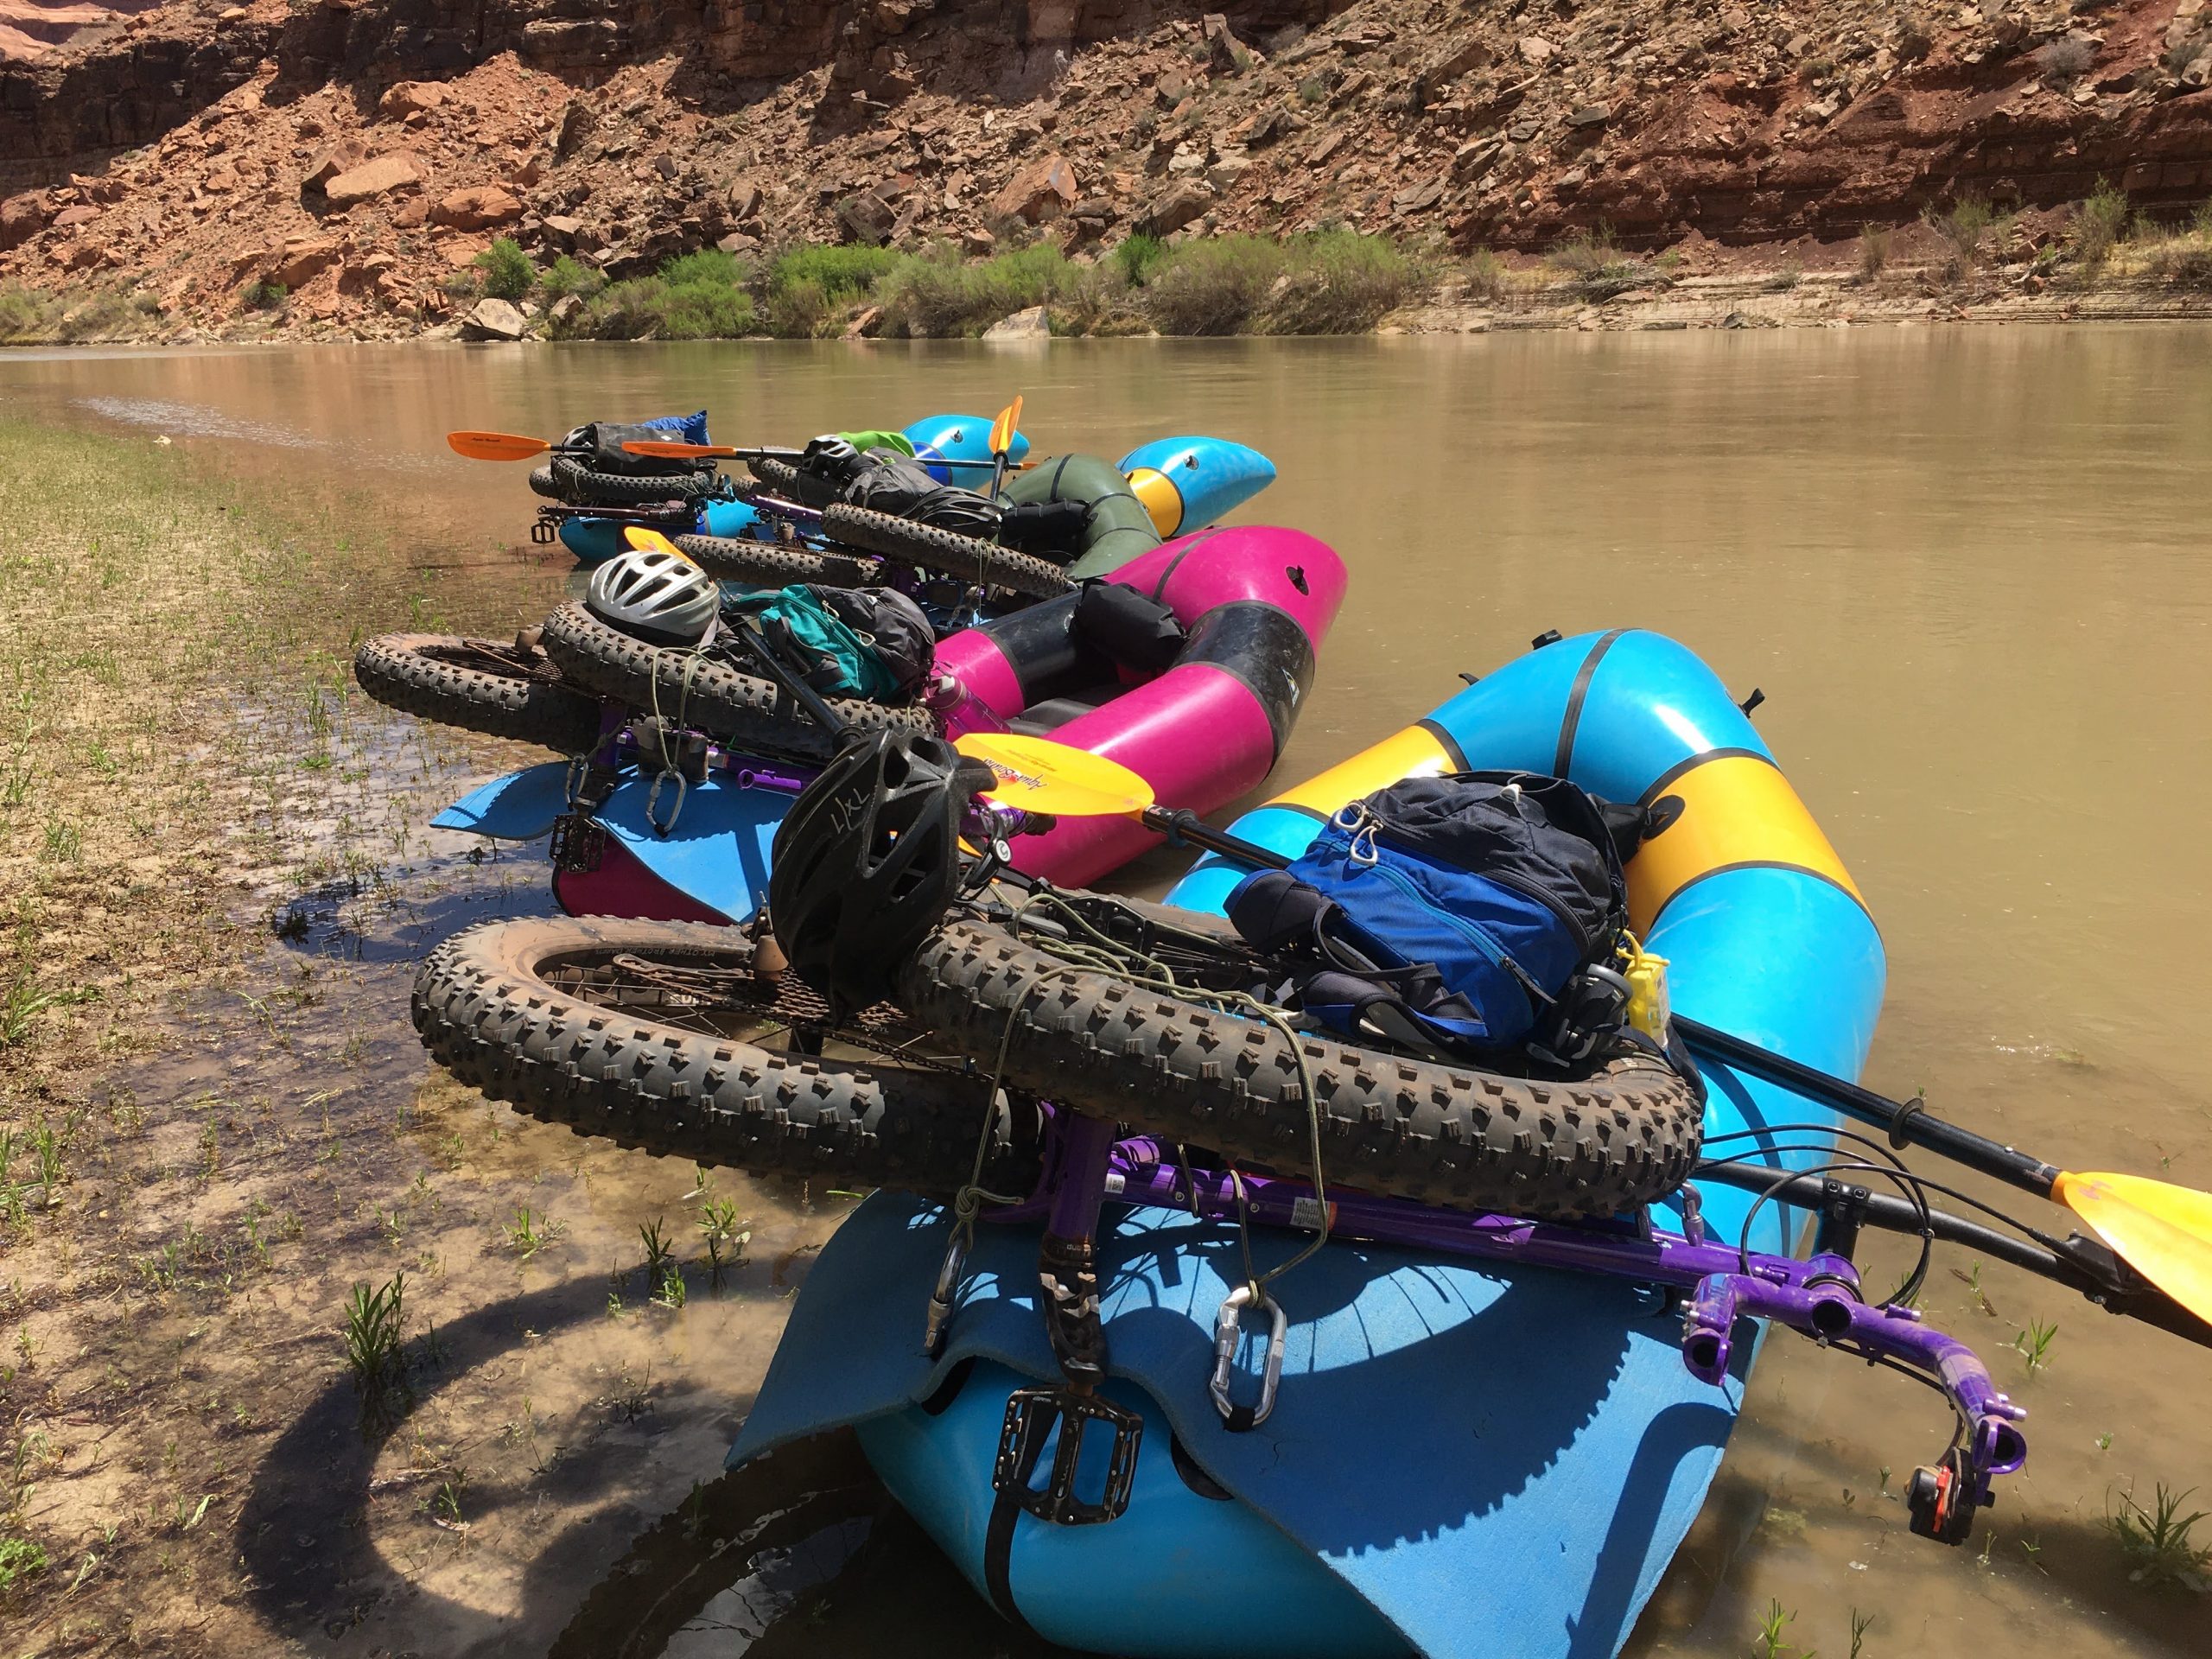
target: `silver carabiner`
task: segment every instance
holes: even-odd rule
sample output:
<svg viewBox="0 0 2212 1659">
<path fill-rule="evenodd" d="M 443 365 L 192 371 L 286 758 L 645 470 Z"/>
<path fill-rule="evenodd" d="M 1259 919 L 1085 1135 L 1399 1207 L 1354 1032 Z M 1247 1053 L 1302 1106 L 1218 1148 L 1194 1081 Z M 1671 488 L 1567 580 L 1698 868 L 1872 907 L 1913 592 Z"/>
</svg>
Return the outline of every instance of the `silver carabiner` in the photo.
<svg viewBox="0 0 2212 1659">
<path fill-rule="evenodd" d="M 666 768 L 656 774 L 650 787 L 645 813 L 647 821 L 657 835 L 664 838 L 671 833 L 680 817 L 688 792 L 688 779 L 683 772 L 673 768 Z M 660 823 L 655 815 L 656 804 L 663 783 L 672 777 L 676 781 L 677 786 L 674 805 L 666 823 Z"/>
<path fill-rule="evenodd" d="M 942 1352 L 946 1332 L 953 1310 L 953 1301 L 963 1269 L 968 1248 L 964 1230 L 956 1224 L 948 1244 L 928 1306 L 923 1348 L 924 1356 L 934 1359 Z"/>
<path fill-rule="evenodd" d="M 1379 861 L 1375 839 L 1379 822 L 1363 803 L 1356 801 L 1340 809 L 1331 819 L 1332 826 L 1344 832 L 1350 837 L 1347 855 L 1354 864 L 1371 866 Z"/>
<path fill-rule="evenodd" d="M 1215 1363 L 1208 1391 L 1226 1425 L 1233 1432 L 1243 1432 L 1263 1423 L 1273 1409 L 1280 1380 L 1287 1339 L 1287 1319 L 1279 1303 L 1263 1291 L 1248 1284 L 1231 1291 L 1217 1312 L 1215 1327 Z M 1246 1408 L 1235 1404 L 1230 1391 L 1234 1361 L 1241 1339 L 1241 1312 L 1249 1306 L 1264 1309 L 1270 1317 L 1270 1329 L 1262 1374 L 1260 1398 L 1255 1407 Z"/>
</svg>

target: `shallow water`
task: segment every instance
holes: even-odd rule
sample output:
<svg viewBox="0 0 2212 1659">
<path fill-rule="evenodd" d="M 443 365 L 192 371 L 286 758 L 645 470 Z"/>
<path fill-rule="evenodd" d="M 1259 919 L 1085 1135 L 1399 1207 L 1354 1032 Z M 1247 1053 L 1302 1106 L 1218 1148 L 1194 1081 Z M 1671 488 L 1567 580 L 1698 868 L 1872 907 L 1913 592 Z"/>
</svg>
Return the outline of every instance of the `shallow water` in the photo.
<svg viewBox="0 0 2212 1659">
<path fill-rule="evenodd" d="M 1402 724 L 1541 632 L 1636 623 L 1686 639 L 1740 693 L 1766 691 L 1758 723 L 1866 891 L 1891 953 L 1890 999 L 1867 1077 L 2069 1166 L 2131 1168 L 2212 1186 L 2212 1096 L 2193 1065 L 2202 996 L 2190 965 L 2212 912 L 2192 855 L 2212 809 L 2212 573 L 2202 551 L 2212 329 L 1883 330 L 1288 342 L 1057 342 L 1043 351 L 930 346 L 326 348 L 0 358 L 0 407 L 207 446 L 226 463 L 361 502 L 417 563 L 484 568 L 486 584 L 556 590 L 558 567 L 516 575 L 532 500 L 521 474 L 451 457 L 441 434 L 464 426 L 555 435 L 580 420 L 710 408 L 721 442 L 791 442 L 826 428 L 994 409 L 1020 391 L 1039 447 L 1109 453 L 1177 431 L 1235 436 L 1273 455 L 1283 478 L 1243 515 L 1298 524 L 1338 546 L 1353 578 L 1314 696 L 1278 779 L 1301 777 Z M 1975 1293 L 1940 1267 L 1927 1301 L 1932 1319 L 1972 1338 L 2031 1411 L 2031 1460 L 1963 1554 L 1909 1538 L 1890 1485 L 1942 1448 L 1941 1408 L 1913 1388 L 1784 1339 L 1770 1346 L 1715 1497 L 1636 1638 L 1643 1651 L 1742 1652 L 1771 1599 L 1796 1615 L 1786 1644 L 1847 1652 L 1850 1609 L 1875 1613 L 1866 1654 L 1967 1637 L 2053 1655 L 2202 1652 L 2200 1598 L 2130 1583 L 2102 1520 L 2130 1488 L 2212 1486 L 2212 1427 L 2196 1410 L 2212 1357 L 1993 1268 Z M 2031 1376 L 2007 1344 L 2035 1319 L 2058 1322 L 2046 1369 Z"/>
</svg>

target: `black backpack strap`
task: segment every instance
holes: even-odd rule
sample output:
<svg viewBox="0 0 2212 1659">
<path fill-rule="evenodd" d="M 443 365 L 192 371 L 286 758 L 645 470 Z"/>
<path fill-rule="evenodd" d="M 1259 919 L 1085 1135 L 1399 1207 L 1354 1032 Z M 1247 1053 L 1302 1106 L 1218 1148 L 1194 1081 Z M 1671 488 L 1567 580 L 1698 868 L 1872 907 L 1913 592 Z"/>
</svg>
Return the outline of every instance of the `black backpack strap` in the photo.
<svg viewBox="0 0 2212 1659">
<path fill-rule="evenodd" d="M 1299 948 L 1310 942 L 1319 912 L 1331 904 L 1318 890 L 1284 871 L 1272 869 L 1247 879 L 1233 892 L 1228 918 L 1239 933 L 1255 950 L 1273 956 Z"/>
</svg>

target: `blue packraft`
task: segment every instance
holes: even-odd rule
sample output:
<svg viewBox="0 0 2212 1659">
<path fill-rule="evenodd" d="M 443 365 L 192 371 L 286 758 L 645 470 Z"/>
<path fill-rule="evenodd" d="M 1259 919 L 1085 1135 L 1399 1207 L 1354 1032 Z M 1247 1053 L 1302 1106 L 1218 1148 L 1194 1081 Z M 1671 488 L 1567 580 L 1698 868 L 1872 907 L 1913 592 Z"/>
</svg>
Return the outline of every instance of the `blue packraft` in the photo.
<svg viewBox="0 0 2212 1659">
<path fill-rule="evenodd" d="M 1475 772 L 1403 781 L 1344 808 L 1288 868 L 1249 875 L 1229 896 L 1228 916 L 1249 944 L 1288 963 L 1297 1004 L 1327 1027 L 1353 1037 L 1377 1037 L 1478 1052 L 1524 1044 L 1545 1025 L 1571 980 L 1611 951 L 1626 915 L 1620 856 L 1603 806 L 1568 781 L 1528 773 Z"/>
</svg>

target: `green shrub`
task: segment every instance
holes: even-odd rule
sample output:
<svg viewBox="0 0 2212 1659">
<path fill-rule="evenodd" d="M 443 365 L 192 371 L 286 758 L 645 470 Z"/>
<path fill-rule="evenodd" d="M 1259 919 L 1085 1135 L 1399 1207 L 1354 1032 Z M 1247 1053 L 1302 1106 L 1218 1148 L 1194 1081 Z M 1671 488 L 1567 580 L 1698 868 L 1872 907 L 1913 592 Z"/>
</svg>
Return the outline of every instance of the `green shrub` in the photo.
<svg viewBox="0 0 2212 1659">
<path fill-rule="evenodd" d="M 1581 278 L 1605 273 L 1623 262 L 1623 257 L 1613 238 L 1611 226 L 1601 222 L 1595 229 L 1580 230 L 1554 246 L 1547 257 L 1554 267 Z"/>
<path fill-rule="evenodd" d="M 138 302 L 141 297 L 129 291 L 108 289 L 72 296 L 54 321 L 54 338 L 66 343 L 127 337 L 139 333 L 147 313 Z"/>
<path fill-rule="evenodd" d="M 0 1537 L 0 1593 L 6 1593 L 21 1580 L 28 1579 L 45 1571 L 49 1564 L 45 1549 L 35 1541 L 16 1537 Z"/>
<path fill-rule="evenodd" d="M 832 306 L 868 295 L 877 280 L 896 265 L 901 257 L 889 249 L 861 245 L 805 246 L 788 251 L 776 258 L 768 271 L 767 284 L 771 299 L 781 289 L 809 283 L 822 296 L 824 303 Z"/>
<path fill-rule="evenodd" d="M 549 299 L 556 300 L 573 295 L 588 297 L 605 286 L 605 280 L 598 272 L 565 253 L 556 257 L 540 279 L 540 288 Z"/>
<path fill-rule="evenodd" d="M 759 289 L 770 333 L 785 337 L 809 337 L 829 329 L 843 310 L 868 297 L 880 280 L 900 263 L 902 256 L 888 249 L 861 245 L 809 246 L 788 250 L 772 260 Z"/>
<path fill-rule="evenodd" d="M 1923 211 L 1923 222 L 1937 233 L 1951 250 L 1947 264 L 1949 275 L 1961 277 L 1980 264 L 1985 254 L 1984 242 L 1997 216 L 1985 198 L 1969 194 L 1960 198 L 1950 209 L 1939 213 L 1931 207 Z"/>
<path fill-rule="evenodd" d="M 50 339 L 54 320 L 63 308 L 54 296 L 14 284 L 0 289 L 0 341 L 16 343 Z"/>
<path fill-rule="evenodd" d="M 680 284 L 667 284 L 660 338 L 672 340 L 734 339 L 757 332 L 757 317 L 752 296 L 741 288 L 701 283 Z"/>
<path fill-rule="evenodd" d="M 782 338 L 809 338 L 818 333 L 832 314 L 832 303 L 820 283 L 810 278 L 799 278 L 772 286 L 765 302 L 769 332 Z"/>
<path fill-rule="evenodd" d="M 1166 334 L 1208 335 L 1247 332 L 1287 334 L 1329 334 L 1365 331 L 1425 283 L 1426 275 L 1394 241 L 1340 228 L 1297 235 L 1281 243 L 1244 234 L 1190 241 L 1162 254 L 1147 269 L 1140 301 L 1156 329 Z"/>
<path fill-rule="evenodd" d="M 111 288 L 45 291 L 12 284 L 0 289 L 0 343 L 22 344 L 73 343 L 138 337 L 145 334 L 150 320 L 158 316 L 158 307 L 151 296 L 132 289 Z M 277 302 L 281 304 L 283 289 L 277 289 Z"/>
<path fill-rule="evenodd" d="M 1073 265 L 1056 246 L 1042 243 L 972 264 L 963 264 L 950 244 L 938 244 L 918 255 L 905 257 L 877 282 L 874 298 L 883 308 L 885 334 L 938 338 L 976 334 L 1013 312 L 1056 302 L 1077 291 L 1081 268 Z"/>
<path fill-rule="evenodd" d="M 1486 249 L 1478 249 L 1463 262 L 1462 273 L 1468 294 L 1478 298 L 1494 302 L 1503 297 L 1508 286 L 1508 268 L 1496 254 Z"/>
<path fill-rule="evenodd" d="M 1863 226 L 1859 242 L 1859 273 L 1862 282 L 1870 282 L 1880 275 L 1887 264 L 1891 251 L 1891 231 L 1870 223 Z"/>
<path fill-rule="evenodd" d="M 736 287 L 744 284 L 750 272 L 734 255 L 715 248 L 705 248 L 672 257 L 662 264 L 658 276 L 674 287 Z"/>
<path fill-rule="evenodd" d="M 2195 230 L 2159 235 L 2144 242 L 2144 269 L 2148 275 L 2160 281 L 2192 289 L 2212 288 L 2212 240 L 2203 232 Z"/>
<path fill-rule="evenodd" d="M 1149 333 L 1151 325 L 1141 312 L 1132 307 L 1132 291 L 1117 267 L 1109 260 L 1086 266 L 1070 263 L 1053 301 L 1050 320 L 1053 334 L 1104 335 Z"/>
<path fill-rule="evenodd" d="M 753 299 L 743 284 L 750 273 L 742 262 L 719 250 L 707 249 L 670 258 L 654 276 L 614 283 L 591 297 L 585 313 L 568 325 L 568 334 L 605 339 L 693 340 L 740 338 L 760 331 Z M 549 289 L 556 276 L 564 288 L 578 279 L 557 264 L 549 277 Z"/>
<path fill-rule="evenodd" d="M 283 308 L 288 297 L 288 291 L 284 284 L 270 281 L 257 280 L 247 287 L 245 296 L 245 303 L 248 308 L 257 310 L 274 310 Z"/>
<path fill-rule="evenodd" d="M 666 308 L 666 286 L 657 278 L 648 277 L 616 282 L 607 286 L 589 302 L 587 311 L 570 325 L 570 333 L 592 338 L 628 340 L 657 333 Z"/>
<path fill-rule="evenodd" d="M 883 332 L 892 336 L 944 337 L 975 332 L 1003 314 L 980 315 L 988 309 L 982 266 L 966 266 L 951 244 L 938 244 L 905 259 L 883 276 L 874 292 L 884 310 Z"/>
<path fill-rule="evenodd" d="M 1287 280 L 1279 282 L 1268 296 L 1258 320 L 1260 332 L 1278 334 L 1343 334 L 1366 331 L 1410 296 L 1421 281 L 1414 264 L 1393 241 L 1338 229 L 1293 238 L 1284 248 Z"/>
<path fill-rule="evenodd" d="M 1156 237 L 1136 232 L 1115 247 L 1110 256 L 1113 265 L 1127 286 L 1143 287 L 1149 274 L 1166 253 L 1166 245 Z"/>
<path fill-rule="evenodd" d="M 2074 213 L 2067 225 L 2066 238 L 2069 251 L 2084 269 L 2093 270 L 2102 265 L 2125 232 L 2130 211 L 2126 194 L 2100 178 L 2094 192 Z"/>
<path fill-rule="evenodd" d="M 1242 332 L 1255 316 L 1286 263 L 1283 247 L 1271 240 L 1243 234 L 1190 241 L 1173 249 L 1152 269 L 1143 291 L 1143 308 L 1161 334 L 1173 335 L 1221 335 Z"/>
<path fill-rule="evenodd" d="M 529 257 L 512 238 L 500 237 L 474 258 L 473 264 L 483 271 L 482 291 L 486 296 L 517 302 L 526 297 L 537 283 L 537 273 Z"/>
<path fill-rule="evenodd" d="M 2094 67 L 2098 51 L 2088 40 L 2069 35 L 2050 41 L 2037 54 L 2042 61 L 2044 79 L 2051 86 L 2062 91 L 2069 89 Z"/>
</svg>

